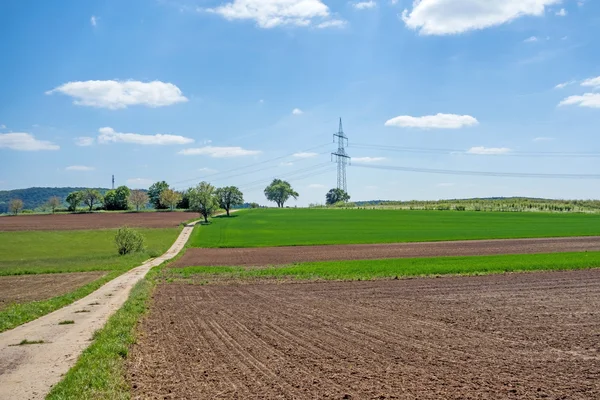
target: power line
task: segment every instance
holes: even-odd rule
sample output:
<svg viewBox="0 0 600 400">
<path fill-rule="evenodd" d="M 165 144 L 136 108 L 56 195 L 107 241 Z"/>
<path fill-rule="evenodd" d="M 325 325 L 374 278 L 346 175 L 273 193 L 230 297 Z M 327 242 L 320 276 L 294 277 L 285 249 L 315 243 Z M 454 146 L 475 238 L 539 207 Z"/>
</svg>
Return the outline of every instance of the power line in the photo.
<svg viewBox="0 0 600 400">
<path fill-rule="evenodd" d="M 317 164 L 304 168 L 290 172 L 285 173 L 276 175 L 280 178 L 288 179 L 294 177 L 299 174 L 304 175 L 310 176 L 314 172 L 326 169 L 331 171 L 331 165 L 328 161 L 323 163 Z M 241 185 L 241 188 L 246 188 L 255 186 L 258 184 L 262 184 L 267 183 L 275 177 L 272 176 L 268 178 L 267 177 Z"/>
<path fill-rule="evenodd" d="M 304 179 L 319 176 L 326 173 L 334 171 L 331 165 L 326 166 L 316 170 L 314 170 L 292 178 L 285 178 L 295 181 L 300 181 Z M 271 182 L 271 178 L 263 181 L 259 184 L 256 184 L 252 186 L 248 186 L 241 188 L 245 191 L 250 192 L 255 190 L 264 188 L 265 185 Z"/>
<path fill-rule="evenodd" d="M 540 173 L 521 173 L 499 172 L 467 171 L 438 169 L 417 168 L 394 166 L 372 165 L 354 165 L 361 168 L 377 169 L 397 171 L 427 173 L 437 174 L 456 175 L 484 176 L 499 177 L 530 178 L 543 178 L 566 179 L 600 179 L 600 174 L 562 174 Z"/>
</svg>

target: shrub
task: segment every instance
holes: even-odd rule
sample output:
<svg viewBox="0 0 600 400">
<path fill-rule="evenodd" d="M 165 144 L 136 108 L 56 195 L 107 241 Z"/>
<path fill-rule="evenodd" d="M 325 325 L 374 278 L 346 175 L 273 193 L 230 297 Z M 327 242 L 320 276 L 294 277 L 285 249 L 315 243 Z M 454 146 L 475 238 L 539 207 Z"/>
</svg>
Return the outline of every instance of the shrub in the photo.
<svg viewBox="0 0 600 400">
<path fill-rule="evenodd" d="M 140 252 L 144 250 L 144 237 L 137 231 L 127 227 L 119 228 L 115 237 L 115 242 L 119 254 L 124 255 L 137 252 Z"/>
</svg>

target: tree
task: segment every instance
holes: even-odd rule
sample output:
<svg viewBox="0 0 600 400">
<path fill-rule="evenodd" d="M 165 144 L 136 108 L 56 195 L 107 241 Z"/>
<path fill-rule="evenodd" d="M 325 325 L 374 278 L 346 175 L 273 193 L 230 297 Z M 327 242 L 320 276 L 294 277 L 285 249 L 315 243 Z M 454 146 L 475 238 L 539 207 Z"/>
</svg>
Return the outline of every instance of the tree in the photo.
<svg viewBox="0 0 600 400">
<path fill-rule="evenodd" d="M 169 185 L 164 181 L 160 181 L 155 183 L 149 188 L 148 193 L 149 198 L 155 209 L 166 209 L 167 207 L 160 202 L 160 194 L 165 190 L 169 189 Z"/>
<path fill-rule="evenodd" d="M 299 195 L 291 186 L 288 182 L 278 179 L 274 179 L 270 185 L 265 188 L 264 193 L 267 199 L 268 200 L 276 203 L 278 207 L 282 208 L 287 201 L 288 201 L 290 197 L 297 199 Z"/>
<path fill-rule="evenodd" d="M 144 208 L 149 201 L 149 198 L 145 191 L 139 190 L 132 190 L 129 197 L 129 202 L 136 207 L 136 211 L 139 211 L 140 207 Z"/>
<path fill-rule="evenodd" d="M 230 216 L 230 210 L 232 206 L 239 205 L 244 203 L 243 194 L 236 186 L 225 187 L 216 189 L 215 193 L 218 204 L 220 207 L 226 210 L 227 216 Z"/>
<path fill-rule="evenodd" d="M 16 215 L 23 209 L 23 201 L 20 199 L 12 199 L 9 203 L 9 208 L 10 212 Z"/>
<path fill-rule="evenodd" d="M 350 200 L 350 195 L 349 197 L 348 193 L 341 189 L 337 188 L 335 189 L 331 189 L 326 195 L 326 204 L 328 205 L 332 205 L 341 202 L 346 202 Z"/>
<path fill-rule="evenodd" d="M 114 190 L 110 190 L 105 194 L 104 199 L 105 210 L 129 210 L 129 197 L 131 193 L 129 188 L 125 186 L 121 186 Z"/>
<path fill-rule="evenodd" d="M 76 191 L 68 194 L 66 198 L 66 201 L 69 205 L 69 211 L 73 212 L 77 211 L 77 209 L 82 200 L 82 192 Z"/>
<path fill-rule="evenodd" d="M 208 222 L 208 217 L 212 215 L 218 206 L 215 195 L 215 188 L 207 182 L 201 182 L 197 187 L 189 189 L 190 209 L 199 213 L 204 217 L 205 222 Z"/>
<path fill-rule="evenodd" d="M 175 208 L 177 204 L 181 199 L 181 194 L 171 189 L 167 189 L 162 191 L 159 197 L 160 203 L 165 206 L 166 206 L 171 209 L 171 211 Z"/>
<path fill-rule="evenodd" d="M 179 192 L 181 196 L 181 199 L 177 204 L 176 208 L 181 209 L 186 209 L 186 210 L 190 208 L 189 204 L 189 192 L 187 189 L 186 191 L 180 192 Z"/>
<path fill-rule="evenodd" d="M 56 196 L 52 196 L 54 197 L 50 197 L 48 201 L 48 205 L 53 213 L 55 213 L 56 208 L 60 207 L 60 206 L 62 203 L 60 199 Z"/>
<path fill-rule="evenodd" d="M 85 205 L 89 207 L 89 209 L 90 213 L 93 209 L 94 205 L 99 204 L 102 202 L 102 196 L 97 190 L 93 189 L 85 189 L 82 193 L 82 201 Z"/>
</svg>

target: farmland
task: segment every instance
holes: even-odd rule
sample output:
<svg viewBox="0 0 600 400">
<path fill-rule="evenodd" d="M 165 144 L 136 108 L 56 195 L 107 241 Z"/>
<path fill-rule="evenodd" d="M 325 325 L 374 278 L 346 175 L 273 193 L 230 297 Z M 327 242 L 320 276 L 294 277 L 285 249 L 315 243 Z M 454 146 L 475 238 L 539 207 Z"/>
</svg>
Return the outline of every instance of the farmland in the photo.
<svg viewBox="0 0 600 400">
<path fill-rule="evenodd" d="M 210 226 L 197 227 L 190 241 L 190 246 L 206 248 L 292 246 L 371 243 L 388 243 L 487 239 L 592 236 L 600 235 L 600 215 L 571 214 L 431 211 L 314 209 L 259 209 L 240 212 L 231 217 L 215 218 Z"/>
</svg>

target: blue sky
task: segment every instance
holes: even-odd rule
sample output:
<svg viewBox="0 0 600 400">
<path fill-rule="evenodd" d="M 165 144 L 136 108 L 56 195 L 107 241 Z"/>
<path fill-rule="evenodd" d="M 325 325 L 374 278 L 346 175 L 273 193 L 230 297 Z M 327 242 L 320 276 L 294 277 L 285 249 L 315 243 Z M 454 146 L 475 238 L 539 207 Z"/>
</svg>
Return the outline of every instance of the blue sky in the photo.
<svg viewBox="0 0 600 400">
<path fill-rule="evenodd" d="M 599 157 L 584 157 L 581 153 L 600 152 L 599 124 L 600 112 L 600 5 L 595 0 L 398 0 L 348 1 L 326 0 L 233 0 L 45 1 L 7 0 L 0 2 L 0 190 L 40 186 L 109 186 L 112 173 L 118 184 L 144 188 L 161 179 L 180 190 L 206 179 L 217 186 L 238 185 L 249 200 L 267 204 L 261 191 L 273 177 L 288 179 L 300 194 L 298 205 L 323 202 L 326 191 L 336 185 L 336 170 L 328 154 L 336 148 L 331 139 L 342 116 L 353 165 L 348 168 L 348 188 L 353 199 L 429 199 L 516 195 L 561 198 L 599 198 L 598 180 L 450 175 L 363 168 L 367 166 L 398 166 L 407 168 L 512 173 L 598 174 Z M 409 151 L 405 148 L 442 150 Z"/>
</svg>

